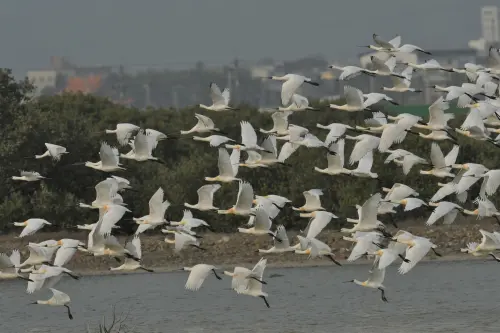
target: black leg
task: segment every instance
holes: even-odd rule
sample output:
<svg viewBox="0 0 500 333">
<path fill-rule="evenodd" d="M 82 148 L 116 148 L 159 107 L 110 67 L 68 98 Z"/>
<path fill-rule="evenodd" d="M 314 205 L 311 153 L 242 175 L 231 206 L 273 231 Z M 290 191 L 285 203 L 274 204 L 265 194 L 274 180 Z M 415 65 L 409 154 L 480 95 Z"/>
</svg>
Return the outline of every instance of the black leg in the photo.
<svg viewBox="0 0 500 333">
<path fill-rule="evenodd" d="M 222 280 L 222 278 L 216 273 L 215 269 L 212 269 L 212 271 L 217 279 L 220 280 Z"/>
<path fill-rule="evenodd" d="M 433 248 L 431 248 L 433 252 L 434 252 L 436 256 L 441 257 L 443 256 L 439 253 Z"/>
<path fill-rule="evenodd" d="M 70 320 L 74 319 L 73 318 L 73 315 L 72 315 L 70 307 L 68 305 L 64 305 L 67 309 L 67 313 Z"/>
<path fill-rule="evenodd" d="M 326 255 L 329 259 L 337 265 L 340 266 L 342 266 L 334 257 L 333 255 Z"/>
<path fill-rule="evenodd" d="M 378 288 L 381 292 L 381 298 L 384 302 L 388 302 L 388 301 L 385 295 L 385 290 L 382 288 L 380 287 Z"/>
<path fill-rule="evenodd" d="M 148 272 L 153 273 L 154 271 L 154 270 L 146 268 L 142 266 L 141 266 L 138 268 Z"/>
<path fill-rule="evenodd" d="M 270 308 L 270 306 L 265 296 L 258 296 L 263 299 L 267 307 Z"/>
<path fill-rule="evenodd" d="M 398 254 L 398 255 L 404 262 L 409 263 L 410 263 L 410 260 L 406 259 L 402 254 Z"/>
<path fill-rule="evenodd" d="M 261 283 L 261 284 L 265 284 L 264 285 L 268 283 L 255 277 L 251 277 L 251 279 L 253 279 Z"/>
</svg>

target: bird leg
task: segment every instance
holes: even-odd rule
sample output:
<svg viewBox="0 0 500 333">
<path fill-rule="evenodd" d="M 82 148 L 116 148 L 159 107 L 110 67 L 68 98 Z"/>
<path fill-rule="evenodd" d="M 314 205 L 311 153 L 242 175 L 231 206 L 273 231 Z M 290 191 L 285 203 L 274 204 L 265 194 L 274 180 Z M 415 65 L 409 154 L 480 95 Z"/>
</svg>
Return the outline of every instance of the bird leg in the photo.
<svg viewBox="0 0 500 333">
<path fill-rule="evenodd" d="M 267 307 L 270 308 L 270 306 L 265 296 L 258 296 L 263 299 Z"/>
<path fill-rule="evenodd" d="M 35 282 L 33 280 L 23 276 L 19 275 L 18 274 L 17 278 L 31 282 Z"/>
<path fill-rule="evenodd" d="M 271 232 L 267 233 L 276 240 L 281 243 L 282 241 L 280 238 L 276 237 L 276 235 Z"/>
<path fill-rule="evenodd" d="M 387 298 L 385 296 L 385 290 L 382 288 L 380 287 L 378 288 L 381 292 L 381 297 L 384 302 L 388 302 Z"/>
<path fill-rule="evenodd" d="M 148 272 L 153 273 L 154 271 L 154 270 L 146 268 L 142 266 L 141 266 L 138 268 Z"/>
<path fill-rule="evenodd" d="M 200 246 L 195 244 L 191 244 L 191 246 L 195 247 L 200 250 L 205 251 L 206 251 L 206 249 L 201 247 Z"/>
<path fill-rule="evenodd" d="M 492 257 L 495 261 L 500 262 L 500 259 L 496 257 L 493 253 L 489 253 L 488 255 Z"/>
<path fill-rule="evenodd" d="M 70 320 L 74 319 L 73 318 L 73 315 L 72 315 L 70 307 L 66 304 L 63 306 L 67 308 L 67 313 Z"/>
<path fill-rule="evenodd" d="M 436 256 L 441 257 L 443 256 L 439 253 L 433 248 L 431 248 L 433 252 L 434 252 Z"/>
<path fill-rule="evenodd" d="M 220 280 L 222 280 L 222 278 L 216 273 L 215 269 L 212 269 L 212 271 L 217 279 Z"/>
<path fill-rule="evenodd" d="M 330 254 L 331 255 L 326 255 L 326 257 L 327 257 L 333 262 L 337 265 L 339 266 L 343 266 L 334 258 L 334 256 Z"/>
<path fill-rule="evenodd" d="M 262 284 L 266 285 L 268 283 L 255 277 L 250 277 L 250 278 L 255 280 Z"/>
<path fill-rule="evenodd" d="M 68 275 L 72 278 L 76 280 L 78 280 L 81 278 L 73 274 L 68 272 L 63 272 Z"/>
</svg>

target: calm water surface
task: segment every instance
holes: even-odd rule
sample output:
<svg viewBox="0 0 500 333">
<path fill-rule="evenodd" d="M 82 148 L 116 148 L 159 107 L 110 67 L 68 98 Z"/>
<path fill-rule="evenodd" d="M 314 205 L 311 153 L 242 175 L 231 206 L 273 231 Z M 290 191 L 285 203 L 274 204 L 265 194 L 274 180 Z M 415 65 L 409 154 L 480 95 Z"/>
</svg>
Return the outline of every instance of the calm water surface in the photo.
<svg viewBox="0 0 500 333">
<path fill-rule="evenodd" d="M 406 276 L 399 276 L 394 265 L 387 272 L 385 282 L 389 303 L 382 303 L 379 291 L 341 282 L 352 279 L 365 280 L 370 266 L 366 265 L 336 266 L 316 268 L 266 269 L 265 278 L 269 284 L 263 289 L 269 293 L 270 310 L 266 308 L 262 299 L 237 294 L 231 290 L 229 277 L 219 281 L 210 275 L 199 292 L 189 292 L 183 289 L 188 273 L 141 274 L 109 276 L 82 277 L 79 282 L 65 277 L 56 288 L 71 295 L 74 320 L 68 320 L 64 308 L 28 304 L 34 300 L 50 298 L 50 291 L 44 290 L 33 295 L 25 294 L 26 283 L 19 281 L 7 281 L 0 283 L 0 332 L 86 332 L 87 323 L 94 329 L 104 313 L 111 314 L 112 306 L 116 305 L 117 312 L 128 312 L 128 323 L 133 332 L 173 332 L 178 333 L 239 332 L 299 333 L 354 332 L 388 333 L 465 332 L 469 333 L 500 332 L 500 263 L 479 260 L 471 262 L 435 262 L 421 263 Z M 284 276 L 271 278 L 271 274 L 281 274 Z"/>
</svg>

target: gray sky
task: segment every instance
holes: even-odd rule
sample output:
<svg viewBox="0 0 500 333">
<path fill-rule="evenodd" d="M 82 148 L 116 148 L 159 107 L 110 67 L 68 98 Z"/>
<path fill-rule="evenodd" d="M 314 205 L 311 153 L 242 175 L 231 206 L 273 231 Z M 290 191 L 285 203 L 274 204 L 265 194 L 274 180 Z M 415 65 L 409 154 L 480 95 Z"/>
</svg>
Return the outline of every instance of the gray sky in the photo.
<svg viewBox="0 0 500 333">
<path fill-rule="evenodd" d="M 373 32 L 388 37 L 401 33 L 404 43 L 412 43 L 427 49 L 462 48 L 467 46 L 467 42 L 480 36 L 480 7 L 497 2 L 493 0 L 422 0 L 418 1 L 396 0 L 352 0 L 346 1 L 330 0 L 145 0 L 18 0 L 4 2 L 0 11 L 0 35 L 3 45 L 0 55 L 0 66 L 14 68 L 15 72 L 47 67 L 50 55 L 67 56 L 76 63 L 84 65 L 107 64 L 169 64 L 176 65 L 204 61 L 208 64 L 224 64 L 236 56 L 251 61 L 268 56 L 284 60 L 315 54 L 323 54 L 329 59 L 345 59 L 363 51 L 356 46 L 369 44 Z"/>
</svg>

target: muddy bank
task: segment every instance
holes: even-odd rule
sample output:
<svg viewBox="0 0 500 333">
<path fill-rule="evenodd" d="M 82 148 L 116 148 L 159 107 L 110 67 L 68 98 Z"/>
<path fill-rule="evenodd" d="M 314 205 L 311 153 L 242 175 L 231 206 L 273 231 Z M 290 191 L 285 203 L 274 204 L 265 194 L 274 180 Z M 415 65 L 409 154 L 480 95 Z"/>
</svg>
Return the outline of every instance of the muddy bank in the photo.
<svg viewBox="0 0 500 333">
<path fill-rule="evenodd" d="M 258 253 L 258 249 L 266 249 L 272 246 L 272 239 L 268 236 L 256 236 L 237 233 L 220 233 L 202 232 L 201 245 L 205 251 L 194 248 L 186 249 L 177 254 L 173 252 L 173 246 L 164 242 L 164 236 L 158 234 L 159 230 L 154 233 L 141 236 L 143 257 L 143 265 L 159 271 L 168 271 L 200 263 L 208 263 L 223 267 L 229 267 L 234 265 L 251 264 L 257 262 L 262 254 Z M 428 237 L 439 246 L 438 251 L 444 256 L 440 258 L 431 252 L 427 256 L 427 260 L 464 260 L 476 258 L 459 252 L 470 241 L 480 241 L 479 228 L 491 231 L 500 229 L 494 219 L 479 221 L 471 219 L 461 219 L 456 224 L 447 226 L 441 225 L 426 228 L 423 221 L 411 221 L 400 223 L 401 228 L 420 236 Z M 80 232 L 39 233 L 22 240 L 14 238 L 15 234 L 0 236 L 0 252 L 9 252 L 16 248 L 21 249 L 23 261 L 27 256 L 28 252 L 25 246 L 28 242 L 37 242 L 50 239 L 73 238 L 86 242 L 88 233 L 81 230 Z M 81 273 L 103 273 L 109 271 L 109 268 L 120 265 L 113 259 L 104 257 L 95 257 L 82 253 L 78 253 L 66 267 Z M 297 255 L 292 252 L 282 254 L 268 254 L 269 266 L 280 267 L 292 267 L 326 265 L 331 265 L 331 262 L 320 259 L 314 259 L 308 260 L 306 255 Z M 341 263 L 349 254 L 352 243 L 343 240 L 340 232 L 325 229 L 318 238 L 331 246 Z M 296 243 L 295 235 L 299 232 L 293 230 L 288 232 L 289 238 L 292 244 Z M 396 232 L 395 228 L 388 228 L 388 232 Z M 120 241 L 125 242 L 126 237 L 119 236 Z"/>
</svg>

